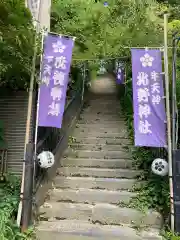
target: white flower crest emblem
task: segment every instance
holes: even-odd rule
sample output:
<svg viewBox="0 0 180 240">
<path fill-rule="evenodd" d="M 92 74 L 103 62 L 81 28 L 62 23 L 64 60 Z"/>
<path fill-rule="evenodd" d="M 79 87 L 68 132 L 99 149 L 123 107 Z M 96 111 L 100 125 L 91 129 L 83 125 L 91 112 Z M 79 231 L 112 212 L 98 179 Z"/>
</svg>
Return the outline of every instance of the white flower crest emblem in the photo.
<svg viewBox="0 0 180 240">
<path fill-rule="evenodd" d="M 66 46 L 62 44 L 62 42 L 61 41 L 57 41 L 57 42 L 52 44 L 52 46 L 54 50 L 55 53 L 63 53 L 66 48 Z"/>
<path fill-rule="evenodd" d="M 152 67 L 152 64 L 154 60 L 153 56 L 152 58 L 147 52 L 143 57 L 140 58 L 140 60 L 142 64 L 143 67 Z"/>
<path fill-rule="evenodd" d="M 121 78 L 121 75 L 119 74 L 118 73 L 117 77 L 120 81 Z"/>
</svg>

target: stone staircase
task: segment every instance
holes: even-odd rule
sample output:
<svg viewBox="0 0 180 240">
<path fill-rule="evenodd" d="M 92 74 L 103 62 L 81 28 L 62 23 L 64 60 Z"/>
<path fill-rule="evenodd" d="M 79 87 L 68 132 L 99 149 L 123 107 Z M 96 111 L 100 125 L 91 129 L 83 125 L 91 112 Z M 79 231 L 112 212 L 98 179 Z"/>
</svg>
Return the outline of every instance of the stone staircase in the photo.
<svg viewBox="0 0 180 240">
<path fill-rule="evenodd" d="M 159 231 L 162 226 L 162 219 L 159 213 L 149 210 L 146 214 L 134 209 L 128 208 L 128 203 L 137 194 L 132 190 L 136 183 L 138 187 L 138 177 L 142 172 L 133 169 L 132 165 L 133 163 L 131 153 L 131 143 L 128 137 L 127 131 L 124 119 L 121 113 L 119 103 L 115 97 L 109 96 L 93 97 L 90 102 L 90 106 L 84 110 L 75 130 L 70 146 L 61 162 L 61 167 L 58 169 L 56 179 L 55 177 L 53 187 L 49 192 L 49 197 L 45 203 L 40 209 L 40 221 L 37 230 L 38 239 L 43 240 L 56 239 L 67 240 L 115 240 L 119 239 L 136 240 L 155 240 L 162 239 L 159 235 Z"/>
</svg>

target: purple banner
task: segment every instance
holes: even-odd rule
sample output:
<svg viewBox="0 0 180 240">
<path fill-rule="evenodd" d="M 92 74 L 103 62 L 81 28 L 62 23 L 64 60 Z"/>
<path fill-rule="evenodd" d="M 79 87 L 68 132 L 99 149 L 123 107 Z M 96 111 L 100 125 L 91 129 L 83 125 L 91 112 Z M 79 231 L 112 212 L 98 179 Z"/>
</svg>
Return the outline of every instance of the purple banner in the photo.
<svg viewBox="0 0 180 240">
<path fill-rule="evenodd" d="M 72 38 L 68 38 L 58 35 L 48 34 L 44 40 L 44 52 L 42 64 L 41 79 L 39 101 L 39 111 L 38 126 L 42 126 L 51 127 L 61 128 L 64 110 L 66 99 L 66 94 L 69 76 L 70 67 L 71 63 L 73 46 L 74 46 L 74 41 Z"/>
<path fill-rule="evenodd" d="M 124 68 L 120 66 L 119 68 L 118 66 L 116 78 L 116 83 L 119 84 L 124 84 L 125 80 L 125 69 Z"/>
<path fill-rule="evenodd" d="M 162 61 L 161 54 L 160 50 L 151 50 L 135 49 L 131 49 L 132 57 L 132 66 L 133 96 L 134 118 L 135 144 L 135 146 L 160 147 L 166 147 L 166 118 L 164 98 L 164 92 L 162 70 Z"/>
</svg>

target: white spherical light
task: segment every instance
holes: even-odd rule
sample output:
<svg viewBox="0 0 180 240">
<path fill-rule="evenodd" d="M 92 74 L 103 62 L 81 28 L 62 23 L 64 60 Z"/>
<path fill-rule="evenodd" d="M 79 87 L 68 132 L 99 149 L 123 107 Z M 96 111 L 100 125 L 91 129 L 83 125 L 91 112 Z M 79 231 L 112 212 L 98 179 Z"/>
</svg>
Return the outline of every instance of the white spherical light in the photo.
<svg viewBox="0 0 180 240">
<path fill-rule="evenodd" d="M 161 176 L 166 176 L 168 173 L 168 163 L 167 161 L 163 159 L 158 158 L 156 159 L 152 162 L 151 169 L 154 174 Z"/>
<path fill-rule="evenodd" d="M 51 152 L 48 151 L 44 151 L 40 153 L 37 158 L 38 159 L 38 163 L 41 168 L 45 168 L 46 169 L 52 167 L 55 161 L 54 156 Z"/>
</svg>

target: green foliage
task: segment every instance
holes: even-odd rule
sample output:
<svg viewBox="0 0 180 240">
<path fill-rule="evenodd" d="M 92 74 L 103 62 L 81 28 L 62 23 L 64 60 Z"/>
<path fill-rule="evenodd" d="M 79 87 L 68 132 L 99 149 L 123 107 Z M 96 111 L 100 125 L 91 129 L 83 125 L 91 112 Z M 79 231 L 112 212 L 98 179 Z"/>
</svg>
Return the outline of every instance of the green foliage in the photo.
<svg viewBox="0 0 180 240">
<path fill-rule="evenodd" d="M 156 151 L 151 150 L 153 149 L 148 148 L 140 147 L 142 148 L 137 148 L 133 151 L 134 165 L 138 168 L 144 170 L 144 174 L 141 177 L 142 180 L 144 180 L 145 184 L 143 184 L 136 198 L 134 198 L 130 206 L 138 208 L 143 211 L 147 209 L 155 209 L 159 211 L 166 217 L 169 212 L 169 185 L 167 177 L 162 177 L 154 175 L 151 171 L 151 164 L 156 155 Z M 129 131 L 130 136 L 133 140 L 133 120 L 132 97 L 132 92 L 131 81 L 129 81 L 129 84 L 126 84 L 126 93 L 122 96 L 121 100 L 121 104 L 124 110 L 126 117 L 127 124 Z"/>
<path fill-rule="evenodd" d="M 32 23 L 32 19 L 31 15 L 29 11 L 25 6 L 25 0 L 0 0 L 0 88 L 5 87 L 16 89 L 22 89 L 27 88 L 28 82 L 30 78 L 32 57 L 33 52 L 34 38 L 34 28 Z M 31 230 L 24 234 L 21 234 L 18 228 L 15 223 L 15 218 L 17 214 L 17 210 L 18 206 L 20 190 L 20 180 L 12 176 L 6 176 L 0 179 L 0 240 L 6 240 L 13 239 L 11 240 L 31 239 Z M 3 147 L 5 143 L 4 142 L 4 136 L 3 125 L 0 121 L 0 146 Z"/>
<path fill-rule="evenodd" d="M 180 37 L 180 22 L 179 18 L 180 8 L 180 1 L 176 0 L 168 0 L 170 1 L 166 1 L 166 2 L 164 5 L 169 14 L 169 22 L 168 26 L 169 30 L 169 39 L 170 39 L 169 44 L 171 47 L 172 41 L 172 35 L 174 32 L 178 32 L 177 37 Z M 177 99 L 177 103 L 178 109 L 180 106 L 180 80 L 179 82 L 180 76 L 180 62 L 179 58 L 180 54 L 180 45 L 179 43 L 177 50 L 177 67 L 176 72 L 177 76 L 176 87 Z M 172 78 L 172 53 L 170 49 L 169 53 L 170 71 L 170 81 Z"/>
<path fill-rule="evenodd" d="M 166 240 L 180 240 L 180 236 L 176 235 L 178 234 L 173 233 L 169 230 L 165 231 L 164 232 L 163 230 L 162 235 Z"/>
<path fill-rule="evenodd" d="M 171 44 L 172 33 L 176 30 L 180 30 L 179 15 L 180 9 L 180 5 L 177 0 L 162 1 L 148 0 L 108 0 L 108 7 L 103 7 L 104 0 L 54 0 L 52 9 L 51 30 L 55 32 L 77 37 L 73 57 L 75 63 L 75 59 L 91 59 L 89 62 L 92 78 L 95 78 L 97 73 L 97 61 L 92 61 L 92 59 L 98 59 L 103 57 L 130 56 L 129 47 L 159 46 L 163 45 L 163 13 L 170 13 L 169 24 L 169 44 Z M 180 74 L 180 63 L 178 63 L 177 75 L 179 80 Z M 180 97 L 178 97 L 178 104 L 180 101 Z M 179 89 L 178 94 L 180 95 Z"/>
<path fill-rule="evenodd" d="M 31 70 L 31 61 L 33 50 L 33 41 L 34 30 L 32 22 L 32 18 L 30 13 L 25 7 L 25 0 L 0 0 L 0 62 L 0 87 L 5 86 L 10 87 L 14 89 L 27 87 Z"/>
<path fill-rule="evenodd" d="M 55 0 L 52 11 L 52 22 L 51 26 L 53 31 L 64 34 L 70 35 L 76 37 L 76 44 L 74 54 L 74 59 L 81 59 L 98 58 L 104 56 L 120 56 L 129 55 L 129 49 L 124 48 L 123 46 L 142 46 L 146 45 L 150 46 L 162 42 L 162 20 L 157 16 L 156 11 L 159 5 L 152 0 L 108 0 L 109 7 L 104 7 L 103 5 L 104 1 L 84 0 Z"/>
<path fill-rule="evenodd" d="M 18 227 L 17 227 L 15 223 L 17 212 L 19 200 L 20 188 L 20 179 L 10 175 L 7 175 L 0 183 L 0 239 L 3 240 L 10 240 L 8 239 L 17 240 L 29 240 L 34 239 L 33 236 L 33 229 L 31 229 L 26 233 L 20 233 L 20 231 Z"/>
</svg>

